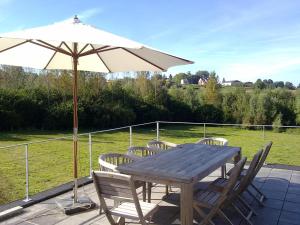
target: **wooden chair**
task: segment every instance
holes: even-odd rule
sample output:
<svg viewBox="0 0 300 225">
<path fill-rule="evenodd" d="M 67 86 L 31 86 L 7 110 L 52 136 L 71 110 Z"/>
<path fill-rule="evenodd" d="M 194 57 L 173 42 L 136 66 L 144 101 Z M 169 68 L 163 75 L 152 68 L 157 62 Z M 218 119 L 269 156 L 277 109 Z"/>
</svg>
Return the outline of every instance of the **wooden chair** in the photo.
<svg viewBox="0 0 300 225">
<path fill-rule="evenodd" d="M 155 148 L 159 150 L 167 150 L 178 146 L 177 144 L 165 141 L 150 141 L 149 143 L 148 141 L 147 147 L 151 148 Z M 168 196 L 169 192 L 169 188 L 171 192 L 171 186 L 166 185 L 166 193 Z"/>
<path fill-rule="evenodd" d="M 216 137 L 211 137 L 209 138 L 205 138 L 201 139 L 195 143 L 197 144 L 201 144 L 214 145 L 218 145 L 227 146 L 228 144 L 228 140 L 224 138 Z"/>
<path fill-rule="evenodd" d="M 145 157 L 157 154 L 158 153 L 161 151 L 160 149 L 149 147 L 133 146 L 128 148 L 127 154 L 132 157 Z"/>
<path fill-rule="evenodd" d="M 262 155 L 255 169 L 253 176 L 253 180 L 264 164 L 272 146 L 272 142 L 269 142 L 264 146 Z M 250 186 L 257 192 L 256 194 L 253 194 L 249 189 L 249 188 L 246 190 L 254 199 L 256 201 L 260 204 L 258 205 L 264 206 L 263 202 L 266 198 L 266 196 L 255 186 L 253 182 L 251 182 L 249 186 Z M 241 176 L 245 176 L 246 172 L 247 174 L 247 169 L 244 169 L 241 174 Z M 230 175 L 231 171 L 230 171 L 226 174 L 229 175 Z M 260 196 L 258 197 L 257 198 L 257 194 Z"/>
<path fill-rule="evenodd" d="M 157 154 L 157 153 L 161 152 L 161 150 L 156 148 L 147 147 L 135 146 L 131 146 L 133 147 L 129 147 L 128 150 L 127 154 L 132 157 L 138 158 L 143 157 L 145 157 Z M 151 202 L 151 195 L 152 183 L 150 182 L 148 182 L 147 190 L 147 194 L 148 202 Z M 168 190 L 168 186 L 166 186 L 166 190 Z M 166 193 L 167 195 L 167 192 Z"/>
<path fill-rule="evenodd" d="M 178 145 L 174 143 L 163 141 L 149 141 L 147 145 L 147 147 L 161 149 L 161 150 L 165 150 L 175 147 L 179 146 Z"/>
<path fill-rule="evenodd" d="M 225 202 L 229 197 L 234 188 L 237 183 L 238 179 L 246 161 L 244 156 L 235 166 L 232 171 L 232 173 L 227 182 L 224 186 L 221 191 L 216 191 L 208 189 L 198 191 L 194 196 L 193 205 L 194 209 L 199 213 L 199 215 L 203 218 L 199 225 L 210 224 L 214 225 L 212 218 L 216 215 L 218 215 L 229 224 L 233 224 L 230 220 L 224 213 L 222 210 Z M 204 208 L 208 209 L 207 213 L 202 209 Z"/>
<path fill-rule="evenodd" d="M 254 156 L 245 175 L 246 176 L 239 177 L 242 179 L 240 179 L 229 197 L 226 202 L 226 205 L 231 205 L 242 217 L 250 225 L 252 225 L 252 222 L 250 220 L 253 214 L 257 216 L 257 214 L 253 208 L 243 199 L 242 194 L 244 192 L 245 192 L 253 180 L 255 176 L 255 170 L 258 164 L 261 157 L 263 151 L 259 150 Z M 218 178 L 218 179 L 214 181 L 210 184 L 208 188 L 213 190 L 216 191 L 222 191 L 223 187 L 227 184 L 229 180 L 225 178 Z"/>
<path fill-rule="evenodd" d="M 99 156 L 99 162 L 100 170 L 103 171 L 119 173 L 119 172 L 117 169 L 118 166 L 122 164 L 125 164 L 130 163 L 138 159 L 129 155 L 117 153 L 106 153 L 108 154 L 103 154 Z M 141 181 L 135 181 L 136 189 L 142 187 L 143 199 L 143 201 L 146 201 L 146 183 Z"/>
<path fill-rule="evenodd" d="M 253 180 L 255 177 L 258 173 L 264 164 L 269 153 L 273 143 L 271 141 L 264 146 L 264 149 L 260 160 L 254 172 L 254 175 Z M 257 193 L 259 196 L 258 198 L 257 195 L 252 193 L 252 192 L 247 189 L 248 193 L 262 206 L 264 206 L 263 202 L 266 198 L 266 196 L 255 186 L 253 182 L 251 182 L 250 185 Z M 243 176 L 245 172 L 243 172 L 242 175 Z"/>
<path fill-rule="evenodd" d="M 108 220 L 111 225 L 125 225 L 125 219 L 130 219 L 139 221 L 143 225 L 150 224 L 146 222 L 147 218 L 150 222 L 152 215 L 158 210 L 158 205 L 152 203 L 142 202 L 138 199 L 135 187 L 135 183 L 131 176 L 127 175 L 109 172 L 97 171 L 93 171 L 92 175 L 93 177 L 94 183 L 99 200 L 102 207 Z M 108 208 L 106 200 L 109 199 L 114 199 L 114 208 Z"/>
<path fill-rule="evenodd" d="M 228 140 L 224 138 L 218 137 L 209 137 L 211 138 L 206 138 L 200 139 L 200 140 L 195 143 L 197 144 L 199 144 L 214 145 L 227 146 L 228 144 Z M 224 177 L 226 176 L 226 164 L 221 167 L 221 176 Z"/>
</svg>

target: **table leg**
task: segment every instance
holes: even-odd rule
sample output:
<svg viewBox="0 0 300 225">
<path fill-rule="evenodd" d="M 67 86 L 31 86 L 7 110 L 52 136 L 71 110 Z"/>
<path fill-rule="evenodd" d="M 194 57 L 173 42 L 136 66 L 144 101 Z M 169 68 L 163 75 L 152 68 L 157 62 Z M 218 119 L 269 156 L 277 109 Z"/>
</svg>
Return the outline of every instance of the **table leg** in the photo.
<svg viewBox="0 0 300 225">
<path fill-rule="evenodd" d="M 235 165 L 241 160 L 242 156 L 241 149 L 236 156 L 234 158 L 234 163 Z"/>
<path fill-rule="evenodd" d="M 192 225 L 193 223 L 193 184 L 183 184 L 181 185 L 180 204 L 180 213 L 181 225 Z"/>
</svg>

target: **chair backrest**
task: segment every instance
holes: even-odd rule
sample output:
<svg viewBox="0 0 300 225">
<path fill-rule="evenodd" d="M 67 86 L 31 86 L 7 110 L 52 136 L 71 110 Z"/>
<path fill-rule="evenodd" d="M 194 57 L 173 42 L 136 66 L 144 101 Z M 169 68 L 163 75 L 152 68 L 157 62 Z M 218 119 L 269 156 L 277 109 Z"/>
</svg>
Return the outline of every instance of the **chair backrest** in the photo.
<svg viewBox="0 0 300 225">
<path fill-rule="evenodd" d="M 230 178 L 229 176 L 228 181 L 227 183 L 223 189 L 222 193 L 223 197 L 225 195 L 226 197 L 229 193 L 231 194 L 234 189 L 235 185 L 236 185 L 239 178 L 241 174 L 242 169 L 243 169 L 247 159 L 246 157 L 243 157 L 234 167 L 231 171 Z"/>
<path fill-rule="evenodd" d="M 215 145 L 220 145 L 227 146 L 228 144 L 228 140 L 224 138 L 216 137 L 212 137 L 208 138 L 204 138 L 200 140 L 197 142 L 196 143 L 196 144 L 200 144 Z"/>
<path fill-rule="evenodd" d="M 249 185 L 253 180 L 255 176 L 255 170 L 257 166 L 262 155 L 263 150 L 261 149 L 262 150 L 258 150 L 256 154 L 254 155 L 252 160 L 250 164 L 248 169 L 247 170 L 246 175 L 242 177 L 239 184 L 237 188 L 234 192 L 238 195 L 242 193 L 246 190 Z"/>
<path fill-rule="evenodd" d="M 122 164 L 125 164 L 133 162 L 135 159 L 135 158 L 125 154 L 115 153 L 106 153 L 108 154 L 103 154 L 99 156 L 99 162 L 100 170 L 105 171 L 114 172 L 118 172 L 117 167 Z"/>
<path fill-rule="evenodd" d="M 169 142 L 163 141 L 150 141 L 149 143 L 148 141 L 147 147 L 155 148 L 163 150 L 165 150 L 175 147 L 177 147 L 177 144 Z"/>
<path fill-rule="evenodd" d="M 264 164 L 269 153 L 272 146 L 272 142 L 270 142 L 265 145 L 265 146 L 261 157 L 259 163 L 258 163 L 256 168 L 255 171 L 254 177 L 255 177 L 261 168 Z"/>
<path fill-rule="evenodd" d="M 162 150 L 160 150 L 156 148 L 147 147 L 133 146 L 134 147 L 129 147 L 128 150 L 127 154 L 134 157 L 145 157 L 149 156 L 154 155 L 160 152 Z"/>
<path fill-rule="evenodd" d="M 108 219 L 114 223 L 110 224 L 115 224 L 110 211 L 106 203 L 106 199 L 118 199 L 122 201 L 127 200 L 133 200 L 136 209 L 139 217 L 141 221 L 144 221 L 143 215 L 135 188 L 134 181 L 131 176 L 117 173 L 101 171 L 92 171 L 92 175 L 95 187 L 100 203 Z"/>
</svg>

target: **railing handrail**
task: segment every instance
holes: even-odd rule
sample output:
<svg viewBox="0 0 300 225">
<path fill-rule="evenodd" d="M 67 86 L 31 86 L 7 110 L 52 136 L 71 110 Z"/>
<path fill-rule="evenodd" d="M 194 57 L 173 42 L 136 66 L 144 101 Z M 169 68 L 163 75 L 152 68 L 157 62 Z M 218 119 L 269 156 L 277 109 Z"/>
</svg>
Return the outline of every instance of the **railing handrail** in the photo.
<svg viewBox="0 0 300 225">
<path fill-rule="evenodd" d="M 194 122 L 173 121 L 152 121 L 154 122 L 150 122 L 144 123 L 131 125 L 115 128 L 108 129 L 78 134 L 78 136 L 85 136 L 85 135 L 101 133 L 125 129 L 132 127 L 136 127 L 140 126 L 153 124 L 157 123 L 174 124 L 181 124 L 202 125 L 208 125 L 229 126 L 233 126 L 254 127 L 265 127 L 286 128 L 300 128 L 300 126 L 283 126 L 271 125 L 267 125 L 241 124 L 234 124 L 214 123 Z M 4 149 L 9 148 L 18 147 L 31 144 L 36 144 L 45 143 L 53 141 L 68 139 L 70 139 L 74 136 L 69 135 L 65 136 L 56 138 L 52 138 L 39 141 L 35 141 L 17 144 L 4 146 L 0 146 L 0 149 Z"/>
<path fill-rule="evenodd" d="M 279 128 L 277 127 L 288 128 L 300 128 L 300 126 L 287 126 L 281 125 L 283 126 L 273 125 L 268 125 L 264 124 L 260 125 L 250 124 L 233 124 L 227 123 L 229 124 L 219 123 L 201 122 L 194 122 L 172 121 L 155 121 L 160 123 L 177 124 L 183 124 L 200 125 L 212 125 L 229 126 L 236 126 L 253 127 L 274 127 Z"/>
<path fill-rule="evenodd" d="M 31 144 L 37 144 L 50 142 L 54 141 L 68 139 L 70 139 L 74 136 L 69 135 L 67 136 L 65 136 L 56 138 L 52 138 L 39 141 L 35 141 L 23 143 L 11 145 L 4 146 L 0 146 L 0 149 L 4 149 L 9 148 L 18 147 Z M 84 133 L 78 134 L 78 136 L 85 136 L 85 135 L 101 133 L 118 130 L 120 130 L 132 127 L 136 127 L 140 126 L 153 124 L 157 122 L 146 122 L 148 123 L 144 123 L 131 125 L 115 128 L 107 129 L 103 130 L 95 131 Z"/>
</svg>

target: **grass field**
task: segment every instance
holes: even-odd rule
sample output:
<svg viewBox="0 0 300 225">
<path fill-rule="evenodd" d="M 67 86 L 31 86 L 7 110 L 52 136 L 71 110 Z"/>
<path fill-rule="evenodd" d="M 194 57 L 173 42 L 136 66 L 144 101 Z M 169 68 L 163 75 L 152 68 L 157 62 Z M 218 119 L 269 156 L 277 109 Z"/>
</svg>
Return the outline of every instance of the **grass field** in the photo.
<svg viewBox="0 0 300 225">
<path fill-rule="evenodd" d="M 266 142 L 270 140 L 274 142 L 271 152 L 267 160 L 268 163 L 274 163 L 292 165 L 300 165 L 300 129 L 296 130 L 291 129 L 281 133 L 277 133 L 272 131 L 252 130 L 248 130 L 235 127 L 206 127 L 205 132 L 207 136 L 218 136 L 223 137 L 229 140 L 229 145 L 242 147 L 242 153 L 250 160 L 255 151 L 263 146 Z M 70 137 L 63 140 L 58 140 L 34 144 L 29 144 L 29 182 L 30 186 L 29 190 L 31 195 L 67 182 L 72 180 L 72 139 Z M 25 194 L 25 146 L 19 146 L 14 148 L 0 149 L 0 156 L 1 160 L 0 169 L 0 204 L 6 203 L 14 200 L 24 198 Z M 98 168 L 97 160 L 99 155 L 108 152 L 118 152 L 125 153 L 129 143 L 129 129 L 125 129 L 118 131 L 92 134 L 93 146 L 93 152 L 92 156 L 94 169 Z M 203 126 L 177 125 L 160 125 L 160 139 L 176 143 L 187 143 L 196 141 L 204 136 L 204 131 Z M 27 131 L 25 132 L 9 132 L 0 134 L 0 146 L 4 146 L 44 140 L 51 138 L 55 138 L 70 135 L 70 133 L 38 131 Z M 87 134 L 79 137 L 79 173 L 81 177 L 89 175 L 89 161 L 88 138 Z M 133 129 L 133 145 L 139 145 L 144 146 L 149 141 L 156 138 L 155 124 L 146 127 Z"/>
</svg>

